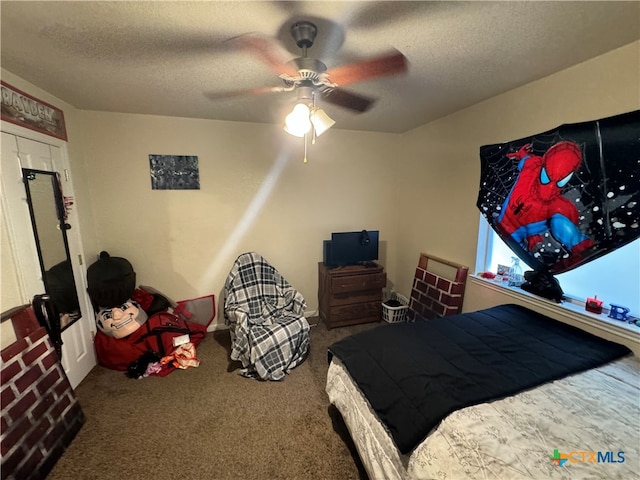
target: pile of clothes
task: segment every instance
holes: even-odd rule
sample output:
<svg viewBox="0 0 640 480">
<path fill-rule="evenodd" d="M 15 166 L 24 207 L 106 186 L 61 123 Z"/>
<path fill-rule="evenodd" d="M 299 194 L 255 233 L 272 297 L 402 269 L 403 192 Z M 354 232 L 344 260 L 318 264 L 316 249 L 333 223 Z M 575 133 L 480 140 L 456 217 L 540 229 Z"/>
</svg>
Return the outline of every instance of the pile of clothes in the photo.
<svg viewBox="0 0 640 480">
<path fill-rule="evenodd" d="M 177 369 L 184 369 L 198 366 L 200 362 L 196 355 L 196 348 L 206 334 L 207 328 L 215 316 L 215 299 L 213 295 L 175 302 L 153 288 L 146 286 L 136 287 L 136 274 L 130 262 L 122 257 L 112 257 L 104 250 L 97 261 L 87 269 L 88 293 L 96 313 L 96 324 L 98 328 L 94 343 L 99 364 L 110 369 L 125 371 L 130 378 L 142 378 L 150 375 L 165 376 Z"/>
</svg>

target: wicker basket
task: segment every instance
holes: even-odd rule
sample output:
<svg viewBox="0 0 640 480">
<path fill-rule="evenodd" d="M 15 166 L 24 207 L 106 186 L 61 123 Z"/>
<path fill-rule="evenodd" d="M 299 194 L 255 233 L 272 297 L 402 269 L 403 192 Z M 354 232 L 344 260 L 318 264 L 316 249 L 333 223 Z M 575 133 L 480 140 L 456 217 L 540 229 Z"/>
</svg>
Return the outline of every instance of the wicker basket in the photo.
<svg viewBox="0 0 640 480">
<path fill-rule="evenodd" d="M 393 307 L 386 305 L 383 301 L 382 305 L 383 309 L 383 318 L 385 322 L 390 323 L 397 323 L 405 321 L 406 312 L 408 308 L 409 301 L 406 297 L 396 292 L 392 292 L 390 296 L 389 300 L 396 300 L 403 305 Z"/>
</svg>

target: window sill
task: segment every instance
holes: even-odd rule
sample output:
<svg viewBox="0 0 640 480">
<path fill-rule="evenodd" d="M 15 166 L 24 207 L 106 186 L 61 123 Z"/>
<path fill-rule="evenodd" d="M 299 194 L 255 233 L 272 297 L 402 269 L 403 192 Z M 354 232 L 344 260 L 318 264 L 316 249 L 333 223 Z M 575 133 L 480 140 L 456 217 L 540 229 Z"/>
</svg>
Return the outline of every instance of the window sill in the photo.
<svg viewBox="0 0 640 480">
<path fill-rule="evenodd" d="M 488 288 L 519 301 L 533 306 L 546 311 L 548 315 L 554 318 L 558 316 L 562 316 L 567 317 L 574 321 L 592 328 L 622 337 L 636 343 L 640 343 L 640 327 L 635 325 L 609 318 L 606 314 L 595 314 L 587 311 L 582 307 L 566 301 L 559 303 L 534 295 L 519 288 L 502 285 L 474 274 L 469 276 L 470 282 L 484 288 Z"/>
</svg>

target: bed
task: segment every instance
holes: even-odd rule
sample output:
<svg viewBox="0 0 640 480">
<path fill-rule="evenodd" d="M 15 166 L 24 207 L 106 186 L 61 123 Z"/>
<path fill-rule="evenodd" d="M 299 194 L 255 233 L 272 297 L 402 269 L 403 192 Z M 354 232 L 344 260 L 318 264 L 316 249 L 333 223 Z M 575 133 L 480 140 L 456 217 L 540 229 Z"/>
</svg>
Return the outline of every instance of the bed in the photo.
<svg viewBox="0 0 640 480">
<path fill-rule="evenodd" d="M 640 362 L 626 347 L 607 341 L 518 305 L 501 305 L 490 309 L 409 323 L 383 325 L 338 341 L 329 347 L 329 365 L 326 389 L 330 401 L 342 415 L 370 479 L 559 478 L 635 478 L 640 468 Z"/>
</svg>

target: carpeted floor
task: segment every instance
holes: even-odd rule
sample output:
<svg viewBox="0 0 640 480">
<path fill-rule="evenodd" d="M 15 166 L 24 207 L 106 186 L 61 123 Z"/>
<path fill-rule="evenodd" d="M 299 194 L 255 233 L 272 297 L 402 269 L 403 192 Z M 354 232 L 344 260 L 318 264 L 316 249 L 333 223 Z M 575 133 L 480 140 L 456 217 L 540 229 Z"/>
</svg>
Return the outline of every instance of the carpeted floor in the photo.
<svg viewBox="0 0 640 480">
<path fill-rule="evenodd" d="M 238 364 L 229 360 L 230 343 L 228 331 L 209 333 L 196 350 L 202 364 L 197 368 L 176 371 L 164 378 L 152 377 L 137 380 L 129 379 L 122 373 L 96 366 L 77 388 L 76 393 L 86 417 L 86 423 L 50 473 L 49 480 L 133 478 L 158 480 L 183 478 L 204 479 L 312 479 L 341 480 L 366 478 L 341 419 L 329 403 L 325 390 L 327 363 L 327 347 L 333 342 L 350 334 L 380 325 L 368 324 L 329 330 L 321 323 L 311 328 L 311 345 L 308 359 L 281 382 L 263 382 L 242 377 L 237 372 Z M 319 323 L 314 317 L 309 323 Z"/>
</svg>

